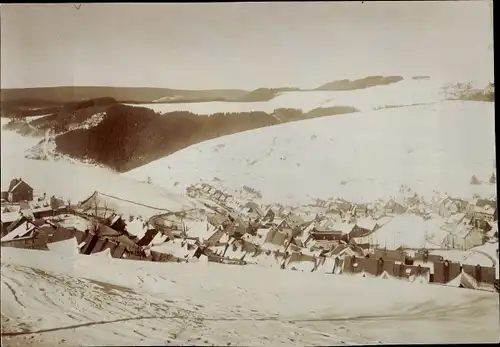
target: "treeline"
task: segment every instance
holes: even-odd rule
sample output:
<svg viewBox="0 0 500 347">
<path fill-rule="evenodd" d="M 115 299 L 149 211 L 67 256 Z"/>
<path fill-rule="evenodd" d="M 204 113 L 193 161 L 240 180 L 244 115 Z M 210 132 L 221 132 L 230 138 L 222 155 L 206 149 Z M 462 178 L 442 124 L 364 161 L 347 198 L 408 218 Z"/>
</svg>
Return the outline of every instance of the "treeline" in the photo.
<svg viewBox="0 0 500 347">
<path fill-rule="evenodd" d="M 471 83 L 466 84 L 464 83 L 457 83 L 449 87 L 452 91 L 450 96 L 447 98 L 454 100 L 472 101 L 495 102 L 494 82 L 490 82 L 488 85 L 481 89 L 479 88 L 474 88 Z"/>
<path fill-rule="evenodd" d="M 178 111 L 160 115 L 148 108 L 127 106 L 120 104 L 115 104 L 107 108 L 103 121 L 96 126 L 88 129 L 80 129 L 69 131 L 56 137 L 57 151 L 75 158 L 91 160 L 108 166 L 120 172 L 124 172 L 170 154 L 197 143 L 222 136 L 282 123 L 337 114 L 356 112 L 355 108 L 342 106 L 327 108 L 319 108 L 306 113 L 296 109 L 276 109 L 273 114 L 262 112 L 217 113 L 207 116 L 199 115 L 185 111 Z"/>
<path fill-rule="evenodd" d="M 315 89 L 315 90 L 330 91 L 344 91 L 353 90 L 364 89 L 377 86 L 387 85 L 399 82 L 403 80 L 403 76 L 369 76 L 361 79 L 351 80 L 347 79 L 339 80 L 333 82 L 327 83 Z"/>
</svg>

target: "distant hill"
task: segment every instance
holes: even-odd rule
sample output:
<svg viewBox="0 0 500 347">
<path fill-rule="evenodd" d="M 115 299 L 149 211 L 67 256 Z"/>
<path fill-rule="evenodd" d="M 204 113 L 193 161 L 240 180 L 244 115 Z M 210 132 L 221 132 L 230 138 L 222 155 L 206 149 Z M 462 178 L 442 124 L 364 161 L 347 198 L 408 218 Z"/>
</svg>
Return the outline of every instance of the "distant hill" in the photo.
<svg viewBox="0 0 500 347">
<path fill-rule="evenodd" d="M 341 106 L 314 109 L 308 113 L 298 109 L 275 109 L 272 114 L 260 112 L 216 113 L 209 116 L 183 111 L 177 111 L 161 115 L 148 108 L 123 105 L 108 99 L 109 103 L 105 104 L 101 98 L 101 103 L 91 100 L 84 102 L 89 106 L 84 108 L 64 107 L 56 113 L 36 118 L 14 118 L 4 126 L 4 130 L 12 130 L 27 136 L 44 137 L 48 129 L 53 136 L 54 155 L 66 155 L 76 159 L 89 161 L 107 166 L 121 172 L 129 170 L 175 152 L 196 143 L 221 136 L 278 124 L 314 118 L 355 112 L 359 111 L 353 107 Z M 33 159 L 44 159 L 43 155 L 38 158 L 34 154 Z"/>
<path fill-rule="evenodd" d="M 363 89 L 378 86 L 391 84 L 399 82 L 403 80 L 403 77 L 399 76 L 369 76 L 361 79 L 351 80 L 347 79 L 339 80 L 332 82 L 326 83 L 319 87 L 314 90 L 329 91 L 343 91 Z"/>
<path fill-rule="evenodd" d="M 172 98 L 201 99 L 219 98 L 228 99 L 237 99 L 246 95 L 248 91 L 235 89 L 193 90 L 183 90 L 163 88 L 135 87 L 110 87 L 88 86 L 63 86 L 59 87 L 26 88 L 18 89 L 0 89 L 0 99 L 1 103 L 8 102 L 38 103 L 46 104 L 71 102 L 104 97 L 109 97 L 115 99 L 120 102 L 129 102 L 133 101 L 143 103 L 152 102 L 158 99 L 168 97 Z"/>
</svg>

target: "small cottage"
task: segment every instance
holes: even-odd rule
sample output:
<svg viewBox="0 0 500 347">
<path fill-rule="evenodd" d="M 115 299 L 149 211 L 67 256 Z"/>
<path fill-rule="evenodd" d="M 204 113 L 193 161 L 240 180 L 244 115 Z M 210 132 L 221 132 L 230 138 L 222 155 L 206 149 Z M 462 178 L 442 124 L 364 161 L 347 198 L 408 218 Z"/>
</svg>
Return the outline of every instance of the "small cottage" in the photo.
<svg viewBox="0 0 500 347">
<path fill-rule="evenodd" d="M 498 220 L 497 205 L 496 201 L 484 199 L 476 199 L 470 203 L 467 209 L 467 214 L 470 216 L 480 220 L 485 220 L 491 222 Z"/>
<path fill-rule="evenodd" d="M 461 224 L 452 231 L 448 233 L 444 240 L 444 246 L 451 249 L 455 249 L 466 250 L 483 244 L 484 237 L 483 233 L 475 227 Z"/>
<path fill-rule="evenodd" d="M 10 181 L 9 188 L 6 195 L 8 201 L 12 203 L 17 203 L 21 201 L 33 201 L 33 188 L 21 178 L 17 179 L 15 178 Z"/>
<path fill-rule="evenodd" d="M 438 208 L 438 214 L 443 217 L 447 218 L 454 214 L 461 213 L 465 211 L 467 204 L 468 203 L 464 201 L 459 199 L 455 199 L 448 196 L 444 197 L 439 203 Z"/>
<path fill-rule="evenodd" d="M 407 208 L 403 202 L 397 199 L 393 198 L 388 201 L 384 207 L 384 209 L 386 213 L 395 214 L 402 214 L 406 212 Z"/>
</svg>

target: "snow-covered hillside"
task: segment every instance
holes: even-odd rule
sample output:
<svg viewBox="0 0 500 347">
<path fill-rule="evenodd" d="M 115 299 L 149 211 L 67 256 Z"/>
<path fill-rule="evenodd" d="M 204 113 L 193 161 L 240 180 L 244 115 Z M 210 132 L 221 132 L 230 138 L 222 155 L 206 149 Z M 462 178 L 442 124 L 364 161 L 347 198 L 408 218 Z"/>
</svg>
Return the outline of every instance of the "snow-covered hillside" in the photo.
<svg viewBox="0 0 500 347">
<path fill-rule="evenodd" d="M 343 106 L 351 106 L 362 111 L 388 107 L 399 107 L 438 102 L 453 95 L 451 83 L 432 79 L 414 80 L 410 78 L 397 83 L 356 90 L 340 91 L 298 91 L 282 92 L 271 100 L 263 102 L 216 102 L 153 104 L 131 104 L 131 106 L 146 107 L 160 113 L 166 113 L 176 111 L 188 111 L 202 115 L 208 115 L 221 112 L 239 112 L 262 111 L 270 113 L 279 108 L 293 108 L 308 112 L 313 109 L 322 107 Z M 489 81 L 481 82 L 470 82 L 471 87 L 477 85 L 483 88 Z"/>
<path fill-rule="evenodd" d="M 2 345 L 72 346 L 77 345 L 172 345 L 176 344 L 277 346 L 294 345 L 327 345 L 350 344 L 499 342 L 498 294 L 400 281 L 275 270 L 254 266 L 236 267 L 210 263 L 177 264 L 129 261 L 82 255 L 71 256 L 63 252 L 26 250 L 2 248 Z"/>
<path fill-rule="evenodd" d="M 204 206 L 192 199 L 173 193 L 168 190 L 131 179 L 102 168 L 62 161 L 48 161 L 32 160 L 19 157 L 7 159 L 2 157 L 1 183 L 3 188 L 7 187 L 12 178 L 20 177 L 34 187 L 36 195 L 45 193 L 49 196 L 54 195 L 70 200 L 73 204 L 86 199 L 95 191 L 97 191 L 123 199 L 144 203 L 150 206 L 175 211 Z"/>
<path fill-rule="evenodd" d="M 16 161 L 16 158 L 24 156 L 24 152 L 36 145 L 41 139 L 29 137 L 25 137 L 13 131 L 7 131 L 2 129 L 0 138 L 1 142 L 1 146 L 0 150 L 1 152 L 2 170 L 5 166 L 3 161 L 7 162 L 9 157 Z M 9 122 L 9 119 L 1 118 L 1 125 L 2 127 Z"/>
<path fill-rule="evenodd" d="M 494 104 L 483 102 L 443 101 L 435 104 L 410 107 L 393 108 L 327 117 L 269 127 L 218 138 L 195 145 L 131 171 L 124 175 L 142 180 L 151 176 L 153 183 L 171 188 L 177 182 L 176 189 L 184 189 L 186 184 L 217 178 L 220 184 L 233 191 L 240 189 L 244 184 L 261 192 L 265 201 L 278 202 L 292 201 L 298 203 L 314 198 L 343 197 L 352 201 L 372 201 L 395 194 L 401 185 L 405 184 L 418 194 L 432 196 L 436 188 L 442 194 L 446 193 L 457 197 L 470 198 L 473 194 L 486 195 L 496 195 L 496 185 L 469 185 L 471 176 L 476 175 L 480 180 L 487 181 L 494 169 L 495 153 Z"/>
</svg>

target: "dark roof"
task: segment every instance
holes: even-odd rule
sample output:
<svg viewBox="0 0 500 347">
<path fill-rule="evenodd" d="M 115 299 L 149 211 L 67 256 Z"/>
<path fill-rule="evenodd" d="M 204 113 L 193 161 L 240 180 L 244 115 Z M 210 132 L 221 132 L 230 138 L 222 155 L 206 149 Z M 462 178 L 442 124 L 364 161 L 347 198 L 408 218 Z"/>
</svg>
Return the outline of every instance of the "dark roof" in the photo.
<svg viewBox="0 0 500 347">
<path fill-rule="evenodd" d="M 312 239 L 317 240 L 341 240 L 342 236 L 342 233 L 330 231 L 315 231 L 311 233 L 311 235 Z"/>
<path fill-rule="evenodd" d="M 487 206 L 491 206 L 496 209 L 497 208 L 497 204 L 496 201 L 489 200 L 485 199 L 478 199 L 476 203 L 476 206 L 481 207 Z"/>
<path fill-rule="evenodd" d="M 8 192 L 12 192 L 18 189 L 23 186 L 28 188 L 32 190 L 33 188 L 20 178 L 21 179 L 16 179 L 14 178 L 10 183 Z"/>
</svg>

